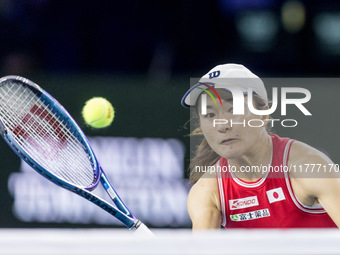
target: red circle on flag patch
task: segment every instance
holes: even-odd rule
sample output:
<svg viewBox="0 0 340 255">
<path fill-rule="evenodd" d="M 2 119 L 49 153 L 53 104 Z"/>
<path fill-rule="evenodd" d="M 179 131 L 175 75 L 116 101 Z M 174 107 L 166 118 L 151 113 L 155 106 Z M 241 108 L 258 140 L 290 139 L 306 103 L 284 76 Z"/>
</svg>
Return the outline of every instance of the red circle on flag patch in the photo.
<svg viewBox="0 0 340 255">
<path fill-rule="evenodd" d="M 276 200 L 277 199 L 279 198 L 279 194 L 277 192 L 273 192 L 273 196 Z"/>
</svg>

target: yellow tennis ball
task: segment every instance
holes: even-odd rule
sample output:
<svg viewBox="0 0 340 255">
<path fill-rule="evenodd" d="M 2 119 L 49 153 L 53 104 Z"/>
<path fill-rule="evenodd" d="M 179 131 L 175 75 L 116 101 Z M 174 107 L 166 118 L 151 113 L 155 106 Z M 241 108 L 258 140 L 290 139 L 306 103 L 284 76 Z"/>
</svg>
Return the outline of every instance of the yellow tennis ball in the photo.
<svg viewBox="0 0 340 255">
<path fill-rule="evenodd" d="M 98 97 L 94 97 L 86 102 L 83 108 L 82 113 L 84 119 L 87 124 L 95 128 L 103 128 L 109 126 L 112 122 L 114 118 L 115 112 L 113 107 L 110 102 L 105 99 L 106 98 Z"/>
</svg>

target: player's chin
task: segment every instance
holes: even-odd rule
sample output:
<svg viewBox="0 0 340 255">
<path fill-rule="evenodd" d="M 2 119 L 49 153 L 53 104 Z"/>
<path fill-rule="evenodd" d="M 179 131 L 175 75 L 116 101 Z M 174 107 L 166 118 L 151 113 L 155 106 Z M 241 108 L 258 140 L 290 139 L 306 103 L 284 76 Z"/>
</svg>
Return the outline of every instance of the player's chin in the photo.
<svg viewBox="0 0 340 255">
<path fill-rule="evenodd" d="M 234 145 L 235 146 L 227 145 L 229 146 L 223 145 L 221 147 L 220 145 L 218 151 L 216 151 L 221 157 L 229 159 L 233 159 L 239 157 L 237 156 L 241 155 L 241 149 Z"/>
</svg>

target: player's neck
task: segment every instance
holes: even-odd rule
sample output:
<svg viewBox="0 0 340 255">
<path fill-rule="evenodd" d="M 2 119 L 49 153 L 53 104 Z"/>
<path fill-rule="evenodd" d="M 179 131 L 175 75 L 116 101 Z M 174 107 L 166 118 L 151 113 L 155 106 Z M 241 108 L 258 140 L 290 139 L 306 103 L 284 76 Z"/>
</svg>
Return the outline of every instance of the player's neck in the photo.
<svg viewBox="0 0 340 255">
<path fill-rule="evenodd" d="M 229 160 L 229 164 L 236 170 L 235 175 L 242 180 L 249 182 L 255 181 L 265 176 L 266 172 L 261 170 L 263 170 L 262 166 L 267 166 L 271 163 L 272 151 L 272 141 L 270 136 L 266 134 L 262 136 L 256 144 L 251 148 L 250 153 L 246 153 L 237 159 Z"/>
</svg>

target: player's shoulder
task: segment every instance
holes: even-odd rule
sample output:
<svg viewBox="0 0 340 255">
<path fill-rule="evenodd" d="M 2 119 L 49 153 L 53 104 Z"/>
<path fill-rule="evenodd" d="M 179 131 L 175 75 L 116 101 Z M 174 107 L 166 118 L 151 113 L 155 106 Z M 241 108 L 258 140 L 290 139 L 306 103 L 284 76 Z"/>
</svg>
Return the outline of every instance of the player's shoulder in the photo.
<svg viewBox="0 0 340 255">
<path fill-rule="evenodd" d="M 204 173 L 200 178 L 192 187 L 189 192 L 188 199 L 188 204 L 195 203 L 198 201 L 204 201 L 205 198 L 207 202 L 212 200 L 214 201 L 218 196 L 218 186 L 216 177 L 216 173 Z"/>
<path fill-rule="evenodd" d="M 329 164 L 330 165 L 334 163 L 331 160 L 326 154 L 315 148 L 303 142 L 299 141 L 294 141 L 291 147 L 288 160 L 288 168 L 293 169 L 290 173 L 290 178 L 298 177 L 303 178 L 307 176 L 312 173 L 316 177 L 321 177 L 320 175 L 322 174 L 324 169 L 328 169 Z"/>
<path fill-rule="evenodd" d="M 329 162 L 331 161 L 327 155 L 319 150 L 303 142 L 295 140 L 292 144 L 289 155 L 289 160 L 292 164 L 292 162 L 299 163 L 312 163 Z"/>
<path fill-rule="evenodd" d="M 296 140 L 292 145 L 291 150 L 289 155 L 288 166 L 291 170 L 289 174 L 295 195 L 306 205 L 314 205 L 315 198 L 319 198 L 320 191 L 324 190 L 326 186 L 330 187 L 334 186 L 334 180 L 338 180 L 340 176 L 338 169 L 338 164 L 334 164 L 330 158 L 326 154 L 315 148 L 305 143 Z M 309 204 L 308 201 L 313 201 Z"/>
<path fill-rule="evenodd" d="M 198 193 L 216 190 L 217 188 L 217 186 L 216 173 L 210 172 L 205 172 L 200 178 L 192 187 L 190 191 L 190 193 Z"/>
</svg>

